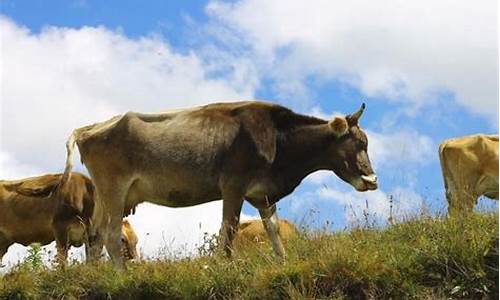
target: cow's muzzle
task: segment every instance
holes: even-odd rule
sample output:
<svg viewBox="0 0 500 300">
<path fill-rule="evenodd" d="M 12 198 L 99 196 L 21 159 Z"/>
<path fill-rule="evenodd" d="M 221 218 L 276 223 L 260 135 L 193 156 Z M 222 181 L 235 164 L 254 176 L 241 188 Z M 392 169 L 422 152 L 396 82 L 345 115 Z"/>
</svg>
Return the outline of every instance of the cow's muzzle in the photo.
<svg viewBox="0 0 500 300">
<path fill-rule="evenodd" d="M 373 190 L 377 189 L 378 185 L 377 181 L 377 177 L 375 174 L 371 174 L 369 175 L 362 175 L 361 178 L 366 186 L 368 190 Z"/>
</svg>

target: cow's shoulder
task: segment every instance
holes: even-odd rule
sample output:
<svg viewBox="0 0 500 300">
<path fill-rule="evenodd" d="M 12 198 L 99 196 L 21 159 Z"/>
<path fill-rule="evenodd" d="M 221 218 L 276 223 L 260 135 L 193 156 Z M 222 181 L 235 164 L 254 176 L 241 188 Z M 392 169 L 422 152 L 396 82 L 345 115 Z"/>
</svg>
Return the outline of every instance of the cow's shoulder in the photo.
<svg viewBox="0 0 500 300">
<path fill-rule="evenodd" d="M 481 134 L 475 134 L 477 135 L 472 135 L 454 138 L 448 139 L 442 142 L 440 146 L 440 151 L 471 153 L 481 151 L 481 152 L 488 148 L 494 149 L 494 148 L 498 147 L 498 136 Z"/>
<path fill-rule="evenodd" d="M 227 102 L 209 104 L 198 108 L 190 110 L 191 115 L 201 116 L 214 116 L 219 115 L 228 116 L 240 119 L 241 117 L 250 115 L 255 116 L 250 121 L 261 122 L 264 117 L 268 116 L 272 123 L 267 125 L 273 126 L 280 130 L 285 130 L 295 128 L 304 125 L 313 125 L 326 124 L 327 121 L 314 117 L 296 113 L 290 109 L 275 103 L 258 100 L 252 101 Z"/>
<path fill-rule="evenodd" d="M 498 147 L 499 143 L 498 139 L 498 135 L 480 135 L 479 137 L 481 143 L 484 148 L 485 151 L 490 152 L 494 152 L 498 153 Z"/>
</svg>

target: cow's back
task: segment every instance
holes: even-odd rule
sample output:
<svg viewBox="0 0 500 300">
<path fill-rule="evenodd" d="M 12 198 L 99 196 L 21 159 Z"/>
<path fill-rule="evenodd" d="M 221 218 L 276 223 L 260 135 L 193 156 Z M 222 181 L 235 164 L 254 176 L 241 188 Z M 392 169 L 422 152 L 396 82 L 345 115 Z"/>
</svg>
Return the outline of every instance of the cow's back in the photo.
<svg viewBox="0 0 500 300">
<path fill-rule="evenodd" d="M 448 168 L 455 168 L 454 172 L 460 170 L 469 174 L 489 173 L 494 174 L 498 177 L 498 136 L 492 135 L 474 135 L 446 140 L 440 146 L 440 159 L 450 166 Z"/>
<path fill-rule="evenodd" d="M 195 205 L 208 201 L 220 199 L 221 195 L 219 185 L 221 165 L 230 147 L 234 147 L 236 137 L 242 132 L 241 123 L 236 114 L 243 109 L 271 110 L 275 105 L 263 103 L 243 102 L 241 103 L 219 103 L 196 108 L 155 114 L 146 114 L 130 112 L 89 128 L 82 128 L 77 141 L 83 163 L 87 166 L 94 182 L 104 194 L 109 189 L 109 195 L 117 190 L 107 183 L 109 178 L 117 178 L 121 185 L 119 193 L 128 194 L 127 202 L 146 201 L 173 207 Z M 252 153 L 243 153 L 249 160 L 252 154 L 258 157 L 250 142 L 246 142 Z"/>
<path fill-rule="evenodd" d="M 223 106 L 204 107 L 154 114 L 148 114 L 129 112 L 119 117 L 115 117 L 84 133 L 78 143 L 80 150 L 84 156 L 84 161 L 93 159 L 87 157 L 97 153 L 98 148 L 113 154 L 113 159 L 120 160 L 121 164 L 132 167 L 136 170 L 149 170 L 172 165 L 181 166 L 185 168 L 210 168 L 210 163 L 228 146 L 228 142 L 232 142 L 239 129 L 239 125 L 230 114 L 230 110 Z"/>
<path fill-rule="evenodd" d="M 54 240 L 52 229 L 52 222 L 57 206 L 57 200 L 54 194 L 43 195 L 37 193 L 48 185 L 57 181 L 59 179 L 54 175 L 44 175 L 46 176 L 27 178 L 26 180 L 2 181 L 0 191 L 0 210 L 1 214 L 0 223 L 0 231 L 9 240 L 25 245 L 35 242 L 46 244 Z M 52 176 L 53 181 L 47 180 Z"/>
</svg>

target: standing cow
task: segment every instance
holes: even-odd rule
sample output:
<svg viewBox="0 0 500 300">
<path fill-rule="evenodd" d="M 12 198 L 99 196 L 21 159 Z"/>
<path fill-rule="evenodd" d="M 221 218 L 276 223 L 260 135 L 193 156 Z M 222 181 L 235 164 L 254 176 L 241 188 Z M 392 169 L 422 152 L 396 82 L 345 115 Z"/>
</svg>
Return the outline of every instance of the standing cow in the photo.
<svg viewBox="0 0 500 300">
<path fill-rule="evenodd" d="M 57 251 L 57 262 L 63 265 L 66 261 L 68 250 L 70 246 L 80 247 L 87 239 L 87 230 L 90 225 L 90 219 L 94 209 L 94 190 L 91 180 L 87 177 L 79 173 L 72 173 L 70 179 L 60 186 L 62 174 L 52 174 L 9 181 L 0 179 L 0 265 L 3 256 L 12 244 L 17 243 L 27 246 L 33 243 L 48 244 L 55 240 Z M 137 238 L 130 224 L 125 220 L 123 224 L 122 245 L 124 249 L 125 259 L 133 259 L 137 258 L 136 244 Z"/>
<path fill-rule="evenodd" d="M 68 154 L 63 182 L 69 178 L 69 173 L 72 168 L 72 155 L 75 142 L 96 187 L 98 204 L 92 220 L 96 225 L 92 242 L 97 249 L 103 241 L 117 267 L 123 265 L 120 253 L 120 223 L 123 212 L 143 201 L 171 207 L 187 207 L 223 198 L 223 220 L 221 228 L 224 248 L 229 257 L 232 250 L 231 243 L 238 224 L 244 198 L 258 209 L 275 251 L 279 256 L 284 256 L 284 250 L 277 231 L 276 202 L 293 191 L 308 174 L 323 169 L 332 171 L 359 191 L 373 190 L 377 188 L 377 178 L 372 169 L 367 152 L 367 136 L 357 124 L 365 105 L 356 113 L 328 121 L 295 113 L 284 107 L 266 102 L 248 101 L 229 103 L 217 103 L 189 109 L 152 114 L 129 112 L 106 121 L 74 130 L 67 143 Z"/>
<path fill-rule="evenodd" d="M 498 135 L 480 135 L 474 135 L 461 137 L 444 141 L 439 148 L 439 154 L 448 204 L 448 211 L 450 215 L 457 215 L 467 213 L 473 210 L 478 198 L 483 195 L 492 199 L 499 199 L 499 158 L 498 154 L 499 148 Z"/>
</svg>

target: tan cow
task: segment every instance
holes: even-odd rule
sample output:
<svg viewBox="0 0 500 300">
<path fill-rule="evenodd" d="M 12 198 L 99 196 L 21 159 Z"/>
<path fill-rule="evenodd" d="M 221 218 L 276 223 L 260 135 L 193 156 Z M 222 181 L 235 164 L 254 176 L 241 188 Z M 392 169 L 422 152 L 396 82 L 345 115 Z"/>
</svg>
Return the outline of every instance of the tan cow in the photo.
<svg viewBox="0 0 500 300">
<path fill-rule="evenodd" d="M 357 123 L 365 107 L 353 114 L 343 117 L 337 117 L 329 121 L 298 114 L 282 106 L 264 102 L 248 101 L 229 103 L 217 103 L 189 109 L 150 114 L 130 112 L 114 117 L 107 121 L 87 126 L 74 130 L 67 142 L 68 154 L 63 182 L 68 179 L 71 168 L 74 143 L 78 145 L 82 161 L 87 168 L 96 187 L 99 204 L 92 218 L 94 225 L 91 248 L 99 249 L 103 242 L 116 265 L 123 268 L 120 252 L 120 225 L 123 212 L 127 211 L 144 201 L 171 207 L 185 207 L 223 199 L 222 224 L 221 230 L 224 249 L 229 257 L 232 251 L 232 241 L 238 222 L 244 199 L 258 209 L 275 251 L 280 256 L 284 256 L 284 249 L 278 234 L 276 203 L 283 197 L 291 193 L 308 174 L 323 169 L 332 171 L 360 192 L 377 189 L 377 179 L 371 167 L 367 152 L 367 137 Z"/>
<path fill-rule="evenodd" d="M 249 244 L 258 244 L 265 243 L 267 239 L 266 240 L 267 233 L 261 220 L 257 219 L 255 220 L 251 220 L 245 221 L 240 223 L 238 230 L 235 236 L 234 241 L 235 248 L 239 248 L 247 246 Z M 298 231 L 295 225 L 287 220 L 281 218 L 278 223 L 278 234 L 282 241 L 287 241 L 294 237 L 298 235 Z"/>
<path fill-rule="evenodd" d="M 72 173 L 70 179 L 63 186 L 58 189 L 62 174 L 51 174 L 12 181 L 0 180 L 0 261 L 11 245 L 17 243 L 27 246 L 33 243 L 48 244 L 55 240 L 57 251 L 57 259 L 59 263 L 65 263 L 69 246 L 80 247 L 86 240 L 90 219 L 94 209 L 94 188 L 89 178 L 79 173 Z M 122 239 L 124 248 L 128 249 L 126 259 L 136 258 L 137 254 L 135 248 L 137 237 L 128 222 L 124 221 L 123 228 L 124 233 Z"/>
<path fill-rule="evenodd" d="M 122 222 L 122 233 L 121 237 L 122 245 L 123 257 L 127 260 L 135 260 L 139 259 L 139 256 L 137 250 L 138 237 L 129 222 L 125 218 Z"/>
<path fill-rule="evenodd" d="M 499 199 L 499 180 L 498 135 L 485 135 L 479 134 L 446 140 L 439 146 L 439 153 L 448 204 L 448 211 L 450 215 L 454 215 L 466 213 L 472 211 L 477 201 L 478 197 L 483 195 L 492 199 Z"/>
</svg>

